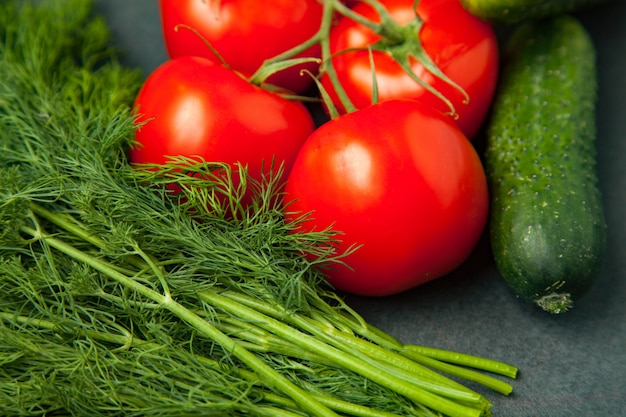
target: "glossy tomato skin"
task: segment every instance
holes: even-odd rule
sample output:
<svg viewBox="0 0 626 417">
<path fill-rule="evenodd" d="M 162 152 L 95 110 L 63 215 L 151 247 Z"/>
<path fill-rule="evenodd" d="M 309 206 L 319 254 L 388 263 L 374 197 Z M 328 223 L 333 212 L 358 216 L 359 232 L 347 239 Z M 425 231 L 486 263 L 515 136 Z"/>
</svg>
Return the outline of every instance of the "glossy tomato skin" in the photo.
<svg viewBox="0 0 626 417">
<path fill-rule="evenodd" d="M 322 3 L 316 0 L 160 0 L 160 8 L 163 34 L 167 51 L 171 58 L 187 55 L 202 56 L 218 62 L 217 57 L 198 35 L 187 29 L 176 30 L 177 25 L 183 24 L 191 27 L 214 47 L 231 68 L 246 74 L 253 74 L 264 61 L 292 48 L 308 39 L 319 30 L 322 16 Z M 305 68 L 316 74 L 318 65 L 311 63 L 280 72 L 271 77 L 268 82 L 298 93 L 304 92 L 313 82 L 309 76 L 301 75 L 300 71 Z M 304 52 L 301 56 L 320 58 L 320 52 L 318 45 Z"/>
<path fill-rule="evenodd" d="M 234 72 L 205 58 L 185 56 L 167 61 L 150 74 L 137 96 L 135 102 L 135 111 L 138 115 L 136 137 L 138 144 L 129 152 L 132 163 L 165 163 L 168 156 L 199 157 L 209 162 L 225 162 L 234 166 L 238 162 L 248 166 L 249 174 L 259 181 L 263 173 L 268 174 L 273 158 L 277 164 L 283 162 L 287 174 L 301 146 L 315 128 L 314 122 L 308 110 L 301 103 L 288 100 L 251 84 Z"/>
<path fill-rule="evenodd" d="M 413 2 L 405 0 L 380 0 L 395 20 L 403 25 L 413 19 L 416 11 L 424 22 L 419 34 L 425 51 L 443 73 L 465 90 L 469 97 L 469 103 L 465 103 L 465 97 L 457 90 L 430 73 L 417 61 L 413 60 L 412 70 L 421 78 L 450 100 L 459 116 L 457 122 L 468 138 L 474 137 L 485 119 L 492 100 L 498 77 L 499 59 L 497 39 L 491 26 L 468 13 L 457 0 L 420 0 L 417 9 L 413 9 Z M 421 100 L 446 113 L 450 109 L 443 101 L 412 80 L 388 54 L 373 51 L 379 92 L 379 101 L 395 98 L 409 98 Z M 367 50 L 338 54 L 333 60 L 334 67 L 348 95 L 358 109 L 365 107 L 372 103 L 372 71 Z M 332 31 L 330 40 L 332 53 L 353 48 L 364 48 L 378 41 L 380 37 L 367 28 L 347 18 L 343 18 Z M 353 10 L 370 19 L 379 21 L 378 16 L 370 6 L 360 1 Z M 326 75 L 322 79 L 324 88 L 330 91 L 335 103 L 342 108 Z"/>
<path fill-rule="evenodd" d="M 363 246 L 343 259 L 353 270 L 341 265 L 332 265 L 328 271 L 328 281 L 338 289 L 351 293 L 369 296 L 382 296 L 398 293 L 445 275 L 463 263 L 473 250 L 485 226 L 488 207 L 487 185 L 482 164 L 472 144 L 449 118 L 425 104 L 409 100 L 390 100 L 337 118 L 320 127 L 305 143 L 296 160 L 287 182 L 285 199 L 287 222 L 304 213 L 311 213 L 310 217 L 298 230 L 321 230 L 329 226 L 344 233 L 336 249 L 340 254 L 354 244 Z"/>
</svg>

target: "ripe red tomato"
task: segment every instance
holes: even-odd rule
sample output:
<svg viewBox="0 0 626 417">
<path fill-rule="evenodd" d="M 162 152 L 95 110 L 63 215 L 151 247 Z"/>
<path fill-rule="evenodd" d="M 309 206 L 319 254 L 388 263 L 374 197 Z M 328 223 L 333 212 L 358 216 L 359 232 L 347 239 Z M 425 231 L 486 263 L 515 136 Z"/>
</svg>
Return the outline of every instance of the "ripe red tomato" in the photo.
<svg viewBox="0 0 626 417">
<path fill-rule="evenodd" d="M 135 163 L 165 163 L 168 156 L 199 157 L 209 162 L 225 162 L 234 166 L 238 162 L 248 166 L 250 176 L 260 181 L 263 173 L 268 174 L 273 158 L 276 164 L 284 162 L 285 178 L 302 144 L 315 128 L 312 116 L 302 103 L 288 100 L 251 84 L 234 72 L 205 58 L 185 56 L 167 61 L 155 70 L 147 79 L 136 98 L 135 108 L 140 126 L 136 132 L 137 146 L 130 150 L 130 160 Z"/>
<path fill-rule="evenodd" d="M 484 121 L 493 97 L 498 71 L 498 46 L 495 34 L 491 27 L 470 14 L 463 8 L 458 0 L 421 0 L 415 10 L 413 0 L 379 0 L 388 10 L 394 21 L 404 25 L 413 20 L 417 12 L 424 22 L 419 34 L 424 49 L 441 71 L 466 91 L 470 103 L 464 104 L 465 97 L 459 91 L 427 71 L 419 61 L 412 60 L 412 71 L 450 100 L 459 116 L 457 122 L 468 138 L 473 138 Z M 372 103 L 372 70 L 367 46 L 374 44 L 382 38 L 368 28 L 348 18 L 342 18 L 331 32 L 330 43 L 332 53 L 356 48 L 360 50 L 337 54 L 332 60 L 340 81 L 355 106 L 360 109 Z M 409 98 L 421 100 L 446 113 L 450 108 L 441 100 L 414 81 L 386 52 L 373 51 L 380 101 L 395 98 Z M 366 2 L 358 2 L 352 10 L 373 21 L 380 21 L 378 14 Z M 330 91 L 336 105 L 342 108 L 326 75 L 322 79 L 324 88 Z M 399 45 L 394 48 L 401 48 L 407 45 Z"/>
<path fill-rule="evenodd" d="M 214 47 L 232 69 L 251 75 L 259 68 L 264 61 L 290 49 L 307 40 L 319 30 L 323 8 L 321 2 L 316 0 L 160 0 L 162 26 L 166 47 L 170 57 L 189 55 L 203 56 L 218 62 L 217 58 L 197 35 L 186 29 L 175 30 L 177 25 L 183 24 L 191 27 Z M 282 71 L 269 78 L 268 82 L 299 93 L 303 92 L 313 82 L 309 76 L 301 75 L 300 71 L 305 68 L 316 74 L 318 65 L 312 63 Z M 320 49 L 318 45 L 302 53 L 303 57 L 320 57 Z"/>
<path fill-rule="evenodd" d="M 330 226 L 344 233 L 336 248 L 338 253 L 344 253 L 351 245 L 360 244 L 361 248 L 343 258 L 348 266 L 334 264 L 328 268 L 328 281 L 340 290 L 361 295 L 380 296 L 397 293 L 440 277 L 457 268 L 472 252 L 485 226 L 488 208 L 488 193 L 483 166 L 473 146 L 449 117 L 427 105 L 411 100 L 389 100 L 331 120 L 311 135 L 302 148 L 289 175 L 285 191 L 286 217 L 289 223 L 304 213 L 312 214 L 297 230 L 321 230 Z"/>
</svg>

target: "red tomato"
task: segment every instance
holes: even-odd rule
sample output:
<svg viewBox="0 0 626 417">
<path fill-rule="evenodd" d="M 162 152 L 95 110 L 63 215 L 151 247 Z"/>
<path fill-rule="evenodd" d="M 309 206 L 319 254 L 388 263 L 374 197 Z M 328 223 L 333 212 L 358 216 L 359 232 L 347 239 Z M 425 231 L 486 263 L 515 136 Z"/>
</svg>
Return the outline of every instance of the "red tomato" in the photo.
<svg viewBox="0 0 626 417">
<path fill-rule="evenodd" d="M 344 233 L 336 249 L 340 254 L 355 243 L 363 246 L 344 258 L 347 265 L 332 265 L 328 271 L 328 281 L 340 290 L 361 295 L 380 296 L 398 293 L 445 275 L 462 264 L 473 250 L 485 226 L 488 208 L 488 194 L 484 170 L 475 149 L 451 119 L 431 107 L 413 100 L 389 100 L 329 121 L 310 136 L 302 148 L 294 164 L 285 189 L 286 219 L 290 222 L 305 212 L 312 214 L 297 230 L 321 230 L 329 226 Z"/>
<path fill-rule="evenodd" d="M 152 163 L 161 164 L 167 161 L 167 156 L 200 157 L 209 162 L 241 163 L 247 165 L 251 177 L 261 181 L 262 172 L 268 173 L 270 164 L 274 158 L 277 163 L 285 162 L 285 178 L 302 144 L 315 128 L 313 118 L 302 103 L 288 100 L 251 84 L 234 72 L 205 58 L 197 57 L 180 57 L 166 62 L 156 69 L 148 78 L 136 98 L 135 109 L 139 116 L 138 123 L 145 123 L 136 132 L 137 146 L 130 151 L 130 160 L 135 163 Z"/>
<path fill-rule="evenodd" d="M 470 14 L 461 6 L 459 0 L 420 0 L 417 10 L 413 8 L 414 2 L 410 0 L 380 0 L 395 21 L 404 26 L 414 18 L 416 11 L 424 22 L 419 35 L 424 49 L 441 71 L 466 91 L 469 97 L 469 103 L 464 103 L 465 98 L 463 94 L 429 72 L 416 60 L 412 60 L 412 71 L 450 100 L 459 116 L 457 122 L 468 138 L 474 137 L 485 118 L 493 97 L 498 71 L 498 46 L 495 34 L 491 27 Z M 368 28 L 348 18 L 342 18 L 331 33 L 330 41 L 332 53 L 356 48 L 361 50 L 337 54 L 332 61 L 340 81 L 355 106 L 360 109 L 372 103 L 372 70 L 367 46 L 374 44 L 382 38 Z M 421 100 L 447 113 L 450 108 L 441 100 L 411 79 L 399 65 L 385 52 L 373 51 L 380 101 L 395 98 L 408 98 Z M 378 14 L 366 2 L 359 2 L 352 10 L 373 21 L 380 21 Z M 336 105 L 342 108 L 326 75 L 322 79 L 324 88 L 330 91 Z"/>
<path fill-rule="evenodd" d="M 248 74 L 253 74 L 265 60 L 271 58 L 296 46 L 307 40 L 319 30 L 322 16 L 322 3 L 316 0 L 160 0 L 161 18 L 166 47 L 171 58 L 186 55 L 204 56 L 218 62 L 217 58 L 200 37 L 186 29 L 175 30 L 177 25 L 183 24 L 191 27 L 214 47 L 232 69 Z M 304 91 L 312 82 L 311 77 L 299 73 L 304 67 L 315 73 L 319 65 L 312 63 L 282 71 L 269 78 L 268 82 L 299 93 Z M 318 44 L 300 56 L 320 58 L 320 49 Z"/>
</svg>

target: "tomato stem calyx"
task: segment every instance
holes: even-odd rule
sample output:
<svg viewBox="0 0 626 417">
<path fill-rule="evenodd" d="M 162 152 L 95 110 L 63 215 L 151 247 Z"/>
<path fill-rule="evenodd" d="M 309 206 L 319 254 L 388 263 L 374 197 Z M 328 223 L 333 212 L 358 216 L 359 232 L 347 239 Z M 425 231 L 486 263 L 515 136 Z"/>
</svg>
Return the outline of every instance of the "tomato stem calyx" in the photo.
<svg viewBox="0 0 626 417">
<path fill-rule="evenodd" d="M 381 19 L 380 27 L 377 32 L 382 38 L 372 46 L 372 50 L 389 54 L 411 79 L 444 102 L 449 109 L 449 115 L 458 119 L 458 114 L 452 102 L 443 94 L 415 73 L 413 69 L 414 61 L 418 62 L 430 73 L 452 87 L 464 96 L 464 104 L 469 103 L 469 96 L 465 90 L 446 75 L 441 70 L 424 49 L 420 36 L 424 21 L 416 11 L 414 19 L 404 25 L 398 24 L 383 7 L 377 9 Z M 417 0 L 414 7 L 416 8 L 420 0 Z M 370 0 L 365 1 L 370 5 Z"/>
</svg>

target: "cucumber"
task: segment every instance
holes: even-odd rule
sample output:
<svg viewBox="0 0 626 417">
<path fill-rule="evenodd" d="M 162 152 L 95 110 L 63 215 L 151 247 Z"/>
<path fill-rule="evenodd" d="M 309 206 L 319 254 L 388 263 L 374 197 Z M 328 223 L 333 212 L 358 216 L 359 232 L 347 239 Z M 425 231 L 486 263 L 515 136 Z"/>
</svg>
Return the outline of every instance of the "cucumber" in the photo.
<svg viewBox="0 0 626 417">
<path fill-rule="evenodd" d="M 551 313 L 561 313 L 572 307 L 574 301 L 591 289 L 596 281 L 606 247 L 606 225 L 596 169 L 595 127 L 595 110 L 597 85 L 594 46 L 583 26 L 574 17 L 562 15 L 546 20 L 524 23 L 514 31 L 503 53 L 504 60 L 501 78 L 487 127 L 487 141 L 485 149 L 485 165 L 491 193 L 489 232 L 493 255 L 500 274 L 519 298 L 536 304 Z"/>
<path fill-rule="evenodd" d="M 551 17 L 561 14 L 573 12 L 602 3 L 610 0 L 461 0 L 462 5 L 472 14 L 482 19 L 492 23 L 512 24 L 530 20 L 537 20 L 542 18 Z"/>
</svg>

